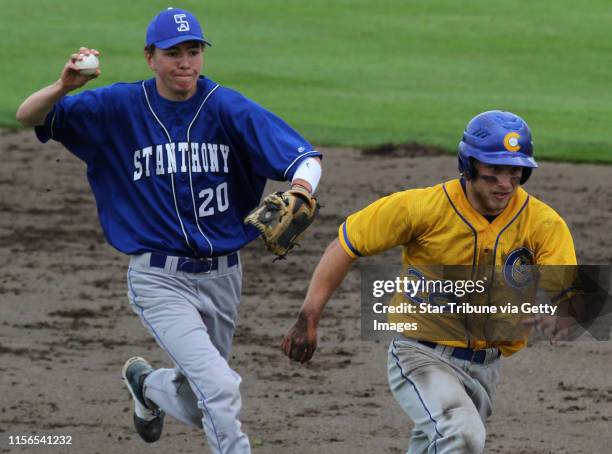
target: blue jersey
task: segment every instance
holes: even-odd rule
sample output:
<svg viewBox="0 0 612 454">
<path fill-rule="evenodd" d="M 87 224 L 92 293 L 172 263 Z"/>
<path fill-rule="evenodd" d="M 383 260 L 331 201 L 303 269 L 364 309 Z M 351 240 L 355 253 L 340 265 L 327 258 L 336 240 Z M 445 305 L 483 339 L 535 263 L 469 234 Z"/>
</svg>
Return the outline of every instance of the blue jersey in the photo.
<svg viewBox="0 0 612 454">
<path fill-rule="evenodd" d="M 218 85 L 202 76 L 198 81 L 196 94 L 186 101 L 177 102 L 164 99 L 157 92 L 154 79 L 132 83 L 120 83 L 62 98 L 49 113 L 44 125 L 36 128 L 37 137 L 43 142 L 54 139 L 87 163 L 87 176 L 97 203 L 99 220 L 109 243 L 126 254 L 150 252 L 192 257 L 211 257 L 224 255 L 237 250 L 258 236 L 256 228 L 242 224 L 244 217 L 259 203 L 267 179 L 290 180 L 302 159 L 321 156 L 303 137 L 278 117 L 235 91 Z"/>
</svg>

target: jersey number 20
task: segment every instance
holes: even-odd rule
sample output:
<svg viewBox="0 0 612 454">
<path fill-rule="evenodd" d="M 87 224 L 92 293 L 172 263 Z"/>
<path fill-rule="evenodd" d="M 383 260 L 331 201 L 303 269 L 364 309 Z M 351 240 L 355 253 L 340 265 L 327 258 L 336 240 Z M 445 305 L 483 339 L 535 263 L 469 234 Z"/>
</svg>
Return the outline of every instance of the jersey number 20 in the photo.
<svg viewBox="0 0 612 454">
<path fill-rule="evenodd" d="M 209 188 L 204 189 L 199 192 L 199 198 L 203 200 L 199 208 L 199 217 L 204 217 L 212 215 L 215 213 L 215 204 L 218 212 L 223 212 L 227 210 L 229 206 L 228 189 L 227 181 L 218 185 L 215 189 Z M 216 203 L 212 201 L 216 199 Z"/>
</svg>

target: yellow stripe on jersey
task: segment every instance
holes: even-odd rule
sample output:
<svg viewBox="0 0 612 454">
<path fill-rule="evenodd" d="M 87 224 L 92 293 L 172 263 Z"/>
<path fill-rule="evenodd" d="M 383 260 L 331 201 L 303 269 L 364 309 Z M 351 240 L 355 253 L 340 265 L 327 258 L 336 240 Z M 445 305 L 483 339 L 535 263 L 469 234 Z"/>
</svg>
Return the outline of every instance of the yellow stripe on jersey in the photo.
<svg viewBox="0 0 612 454">
<path fill-rule="evenodd" d="M 576 259 L 572 237 L 563 219 L 550 207 L 528 194 L 520 186 L 506 208 L 494 221 L 490 222 L 474 209 L 467 199 L 459 180 L 453 180 L 428 188 L 407 190 L 384 197 L 348 217 L 339 229 L 339 242 L 350 257 L 373 255 L 397 246 L 402 246 L 402 263 L 408 269 L 422 269 L 429 265 L 470 265 L 475 274 L 484 269 L 493 272 L 522 254 L 530 255 L 535 265 L 576 265 Z M 446 345 L 482 348 L 494 345 L 499 347 L 506 356 L 524 347 L 525 340 L 496 344 L 471 339 L 464 341 L 439 341 Z M 393 314 L 390 321 L 401 322 L 417 322 L 420 326 L 431 325 L 431 317 L 426 321 L 426 315 L 414 314 Z M 463 329 L 458 320 L 449 319 L 449 323 L 457 325 L 442 327 L 451 332 L 457 332 Z"/>
</svg>

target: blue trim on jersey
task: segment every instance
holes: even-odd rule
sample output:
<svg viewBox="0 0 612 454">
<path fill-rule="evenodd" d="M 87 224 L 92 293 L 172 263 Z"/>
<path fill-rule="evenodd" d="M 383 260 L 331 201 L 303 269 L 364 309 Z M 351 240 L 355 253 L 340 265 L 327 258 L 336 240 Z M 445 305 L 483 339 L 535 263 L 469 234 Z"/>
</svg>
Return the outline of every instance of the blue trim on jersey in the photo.
<svg viewBox="0 0 612 454">
<path fill-rule="evenodd" d="M 434 428 L 437 435 L 441 438 L 443 438 L 443 436 L 439 431 L 437 427 L 437 421 L 433 417 L 430 411 L 426 405 L 414 382 L 405 374 L 401 366 L 399 358 L 395 352 L 396 346 L 395 339 L 392 340 L 393 348 L 391 352 L 396 361 L 396 364 L 400 371 L 401 376 L 412 385 L 420 401 L 428 415 L 430 419 L 434 424 Z M 436 443 L 437 439 L 435 437 L 432 442 L 434 445 L 434 453 L 437 453 L 437 447 Z"/>
<path fill-rule="evenodd" d="M 497 249 L 500 237 L 507 230 L 523 211 L 527 205 L 531 197 L 528 195 L 524 203 L 516 214 L 506 225 L 499 233 L 496 239 L 493 251 L 493 272 L 491 278 L 490 286 L 492 286 L 495 279 L 495 265 Z M 489 301 L 491 296 L 489 293 Z"/>
<path fill-rule="evenodd" d="M 200 393 L 202 400 L 202 404 L 211 422 L 216 439 L 219 448 L 219 452 L 222 452 L 222 448 L 218 433 L 217 432 L 212 415 L 206 405 L 206 396 L 198 386 L 196 381 L 190 378 L 186 371 L 181 367 L 179 363 L 166 347 L 165 343 L 160 338 L 155 330 L 144 315 L 144 308 L 138 305 L 136 301 L 137 296 L 135 291 L 131 282 L 131 275 L 132 269 L 128 267 L 128 287 L 134 297 L 132 301 L 139 311 L 142 319 L 149 328 L 158 342 L 179 368 L 183 374 L 196 389 Z"/>
<path fill-rule="evenodd" d="M 550 298 L 551 299 L 551 303 L 555 303 L 561 300 L 564 296 L 573 291 L 577 291 L 578 290 L 574 287 L 569 287 L 561 291 L 556 295 Z"/>
<path fill-rule="evenodd" d="M 444 184 L 443 183 L 442 187 L 445 194 L 449 202 L 456 213 L 465 224 L 472 230 L 474 237 L 474 242 L 473 261 L 472 266 L 474 270 L 476 264 L 477 254 L 477 232 L 476 230 L 459 211 L 455 206 L 452 201 L 448 193 Z"/>
<path fill-rule="evenodd" d="M 362 254 L 353 246 L 348 237 L 346 225 L 346 220 L 343 224 L 343 237 L 347 245 L 352 252 L 356 255 L 362 258 Z"/>
<path fill-rule="evenodd" d="M 495 243 L 493 254 L 494 260 L 496 256 L 496 251 L 498 246 L 499 240 L 504 231 L 508 229 L 513 222 L 515 221 L 525 208 L 529 202 L 530 196 L 528 195 L 523 205 L 516 214 L 500 232 L 497 237 Z"/>
</svg>

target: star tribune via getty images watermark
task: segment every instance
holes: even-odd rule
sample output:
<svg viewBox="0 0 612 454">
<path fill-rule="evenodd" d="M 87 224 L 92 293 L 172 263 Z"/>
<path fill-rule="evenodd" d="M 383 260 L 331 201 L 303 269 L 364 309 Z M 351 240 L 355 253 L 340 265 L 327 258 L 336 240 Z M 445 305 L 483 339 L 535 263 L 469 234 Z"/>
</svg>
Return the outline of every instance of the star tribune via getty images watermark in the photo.
<svg viewBox="0 0 612 454">
<path fill-rule="evenodd" d="M 570 340 L 587 332 L 596 339 L 608 340 L 612 318 L 610 290 L 611 266 L 526 266 L 512 270 L 501 267 L 487 267 L 428 265 L 408 268 L 377 266 L 365 266 L 362 270 L 361 297 L 361 330 L 363 340 L 387 339 L 398 334 L 425 341 L 464 341 L 478 339 L 496 342 L 508 342 L 526 339 L 538 333 L 537 327 L 540 321 L 553 322 L 560 320 L 572 326 Z"/>
</svg>

